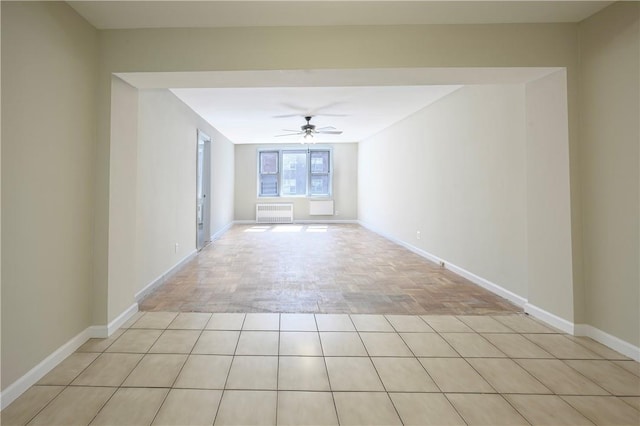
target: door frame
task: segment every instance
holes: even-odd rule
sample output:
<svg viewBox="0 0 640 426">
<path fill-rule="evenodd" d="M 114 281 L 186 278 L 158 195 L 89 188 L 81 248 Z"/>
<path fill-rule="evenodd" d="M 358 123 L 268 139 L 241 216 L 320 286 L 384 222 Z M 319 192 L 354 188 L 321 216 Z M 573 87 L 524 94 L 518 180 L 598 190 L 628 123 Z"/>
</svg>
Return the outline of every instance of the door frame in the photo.
<svg viewBox="0 0 640 426">
<path fill-rule="evenodd" d="M 196 249 L 199 251 L 207 245 L 210 241 L 211 202 L 210 200 L 211 184 L 211 137 L 201 130 L 197 129 L 196 154 L 196 212 L 195 216 L 196 228 Z M 201 204 L 200 195 L 202 194 L 202 211 L 200 215 Z M 202 153 L 202 159 L 200 157 L 201 153 L 200 148 L 201 144 L 203 146 Z M 200 162 L 202 160 L 202 168 Z"/>
</svg>

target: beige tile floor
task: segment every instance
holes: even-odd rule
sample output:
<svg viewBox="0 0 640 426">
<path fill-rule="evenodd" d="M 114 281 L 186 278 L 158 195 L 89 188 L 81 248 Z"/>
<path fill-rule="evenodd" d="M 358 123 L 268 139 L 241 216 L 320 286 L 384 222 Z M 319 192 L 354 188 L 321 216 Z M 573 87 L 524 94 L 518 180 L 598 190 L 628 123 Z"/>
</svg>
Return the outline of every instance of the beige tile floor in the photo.
<svg viewBox="0 0 640 426">
<path fill-rule="evenodd" d="M 640 425 L 640 365 L 592 340 L 564 335 L 524 315 L 484 316 L 451 316 L 304 314 L 227 314 L 148 312 L 139 313 L 109 339 L 91 339 L 2 412 L 2 425 L 339 425 L 594 425 Z"/>
</svg>

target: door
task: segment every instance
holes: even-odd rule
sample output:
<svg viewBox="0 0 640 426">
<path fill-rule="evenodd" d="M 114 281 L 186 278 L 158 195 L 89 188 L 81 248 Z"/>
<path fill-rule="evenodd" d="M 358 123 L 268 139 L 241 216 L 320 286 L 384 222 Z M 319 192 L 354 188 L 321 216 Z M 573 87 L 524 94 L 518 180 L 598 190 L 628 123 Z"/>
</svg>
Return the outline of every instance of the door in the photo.
<svg viewBox="0 0 640 426">
<path fill-rule="evenodd" d="M 197 165 L 196 169 L 197 173 L 196 193 L 197 197 L 196 202 L 196 235 L 197 239 L 196 244 L 197 249 L 200 250 L 210 241 L 210 179 L 211 173 L 210 169 L 211 159 L 210 151 L 211 147 L 211 138 L 198 129 L 197 150 Z"/>
</svg>

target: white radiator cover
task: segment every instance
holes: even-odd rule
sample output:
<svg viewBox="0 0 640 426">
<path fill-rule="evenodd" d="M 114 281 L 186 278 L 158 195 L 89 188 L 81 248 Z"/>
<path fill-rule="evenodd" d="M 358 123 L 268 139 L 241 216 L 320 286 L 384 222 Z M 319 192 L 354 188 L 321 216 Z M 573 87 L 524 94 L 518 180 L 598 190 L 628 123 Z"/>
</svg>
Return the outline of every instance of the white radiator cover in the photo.
<svg viewBox="0 0 640 426">
<path fill-rule="evenodd" d="M 334 200 L 309 200 L 309 216 L 317 215 L 321 215 L 325 216 L 330 215 L 334 215 Z"/>
<path fill-rule="evenodd" d="M 256 206 L 256 223 L 266 223 L 270 224 L 289 223 L 293 223 L 293 203 L 258 203 Z"/>
</svg>

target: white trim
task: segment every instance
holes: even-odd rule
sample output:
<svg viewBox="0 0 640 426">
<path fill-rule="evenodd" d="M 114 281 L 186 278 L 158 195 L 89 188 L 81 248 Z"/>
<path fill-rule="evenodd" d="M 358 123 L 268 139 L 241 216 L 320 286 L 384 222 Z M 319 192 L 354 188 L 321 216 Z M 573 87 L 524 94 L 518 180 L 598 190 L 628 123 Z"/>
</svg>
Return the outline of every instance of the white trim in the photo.
<svg viewBox="0 0 640 426">
<path fill-rule="evenodd" d="M 504 298 L 521 307 L 525 306 L 527 302 L 527 299 L 502 287 L 499 285 L 489 281 L 453 264 L 447 262 L 443 260 L 446 268 L 476 284 Z"/>
<path fill-rule="evenodd" d="M 589 337 L 634 360 L 640 362 L 640 347 L 634 345 L 630 343 L 603 331 L 593 326 L 586 324 L 575 324 L 575 335 Z"/>
<path fill-rule="evenodd" d="M 359 224 L 358 220 L 324 220 L 320 220 L 317 219 L 313 220 L 294 220 L 294 224 L 332 224 L 330 223 L 339 224 Z"/>
<path fill-rule="evenodd" d="M 231 221 L 219 230 L 210 236 L 210 242 L 216 241 L 218 239 L 225 233 L 234 225 L 234 221 Z"/>
<path fill-rule="evenodd" d="M 306 220 L 294 220 L 293 223 L 296 224 L 332 224 L 330 223 L 339 224 L 343 223 L 346 224 L 361 224 L 361 222 L 354 219 L 350 220 L 346 219 L 342 220 L 321 220 L 317 219 L 313 220 L 309 220 L 305 219 Z M 234 220 L 233 224 L 241 225 L 254 224 L 258 224 L 255 220 Z M 279 225 L 277 224 L 260 224 L 261 225 Z M 282 225 L 287 225 L 286 223 Z M 390 239 L 392 238 L 386 237 Z"/>
<path fill-rule="evenodd" d="M 500 286 L 474 274 L 466 270 L 426 251 L 405 242 L 377 229 L 371 225 L 361 221 L 357 221 L 360 225 L 386 238 L 431 261 L 441 265 L 455 273 L 484 288 L 504 298 L 523 308 L 527 302 L 527 299 L 512 292 Z"/>
<path fill-rule="evenodd" d="M 107 327 L 101 326 L 104 330 L 107 334 L 99 337 L 105 338 L 110 336 L 117 330 L 136 313 L 137 313 L 139 309 L 138 302 L 134 303 L 125 310 L 112 321 L 108 325 Z"/>
<path fill-rule="evenodd" d="M 542 309 L 535 305 L 531 304 L 527 302 L 524 306 L 524 311 L 529 314 L 568 334 L 574 335 L 576 326 L 573 322 L 569 321 L 547 311 Z"/>
<path fill-rule="evenodd" d="M 99 337 L 103 332 L 104 327 L 96 326 L 92 326 L 87 328 L 72 338 L 57 349 L 42 361 L 13 383 L 0 393 L 0 410 L 5 408 L 48 373 L 67 357 L 73 353 L 90 338 Z"/>
<path fill-rule="evenodd" d="M 148 284 L 134 295 L 134 299 L 138 302 L 148 294 L 156 288 L 162 284 L 174 273 L 180 268 L 194 257 L 199 253 L 195 249 L 172 267 Z"/>
</svg>

